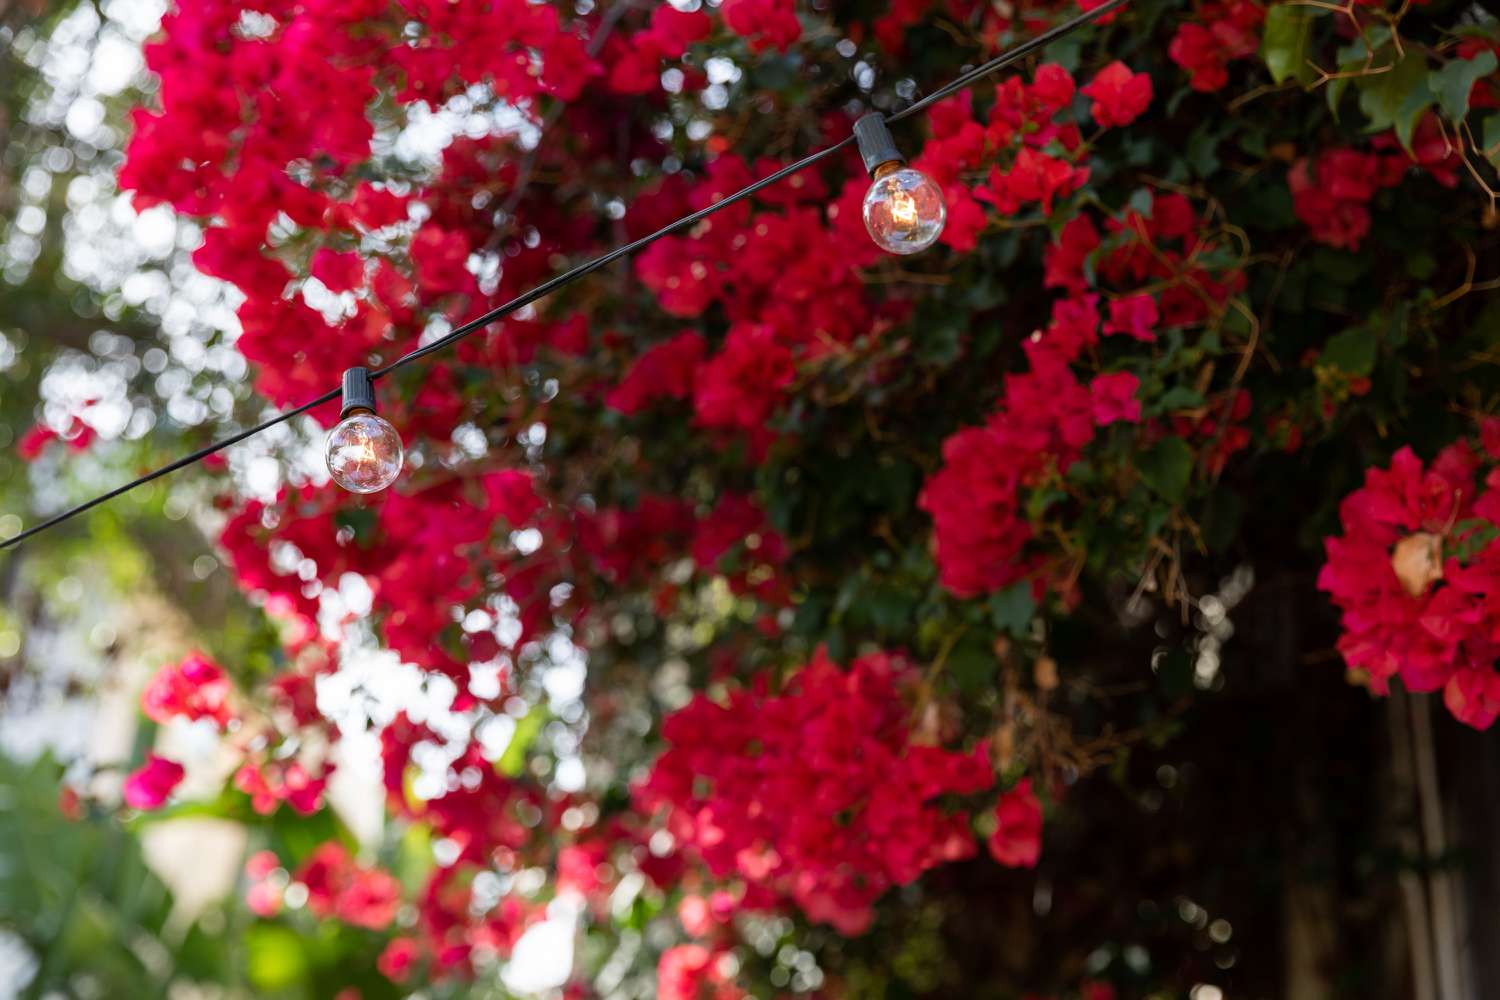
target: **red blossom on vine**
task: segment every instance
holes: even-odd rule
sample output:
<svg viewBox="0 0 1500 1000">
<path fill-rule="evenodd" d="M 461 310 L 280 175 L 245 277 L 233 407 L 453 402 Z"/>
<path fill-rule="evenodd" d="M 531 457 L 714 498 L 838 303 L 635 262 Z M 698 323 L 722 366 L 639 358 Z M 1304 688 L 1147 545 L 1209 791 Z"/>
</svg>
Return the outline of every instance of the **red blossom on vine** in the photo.
<svg viewBox="0 0 1500 1000">
<path fill-rule="evenodd" d="M 160 808 L 184 777 L 184 768 L 176 762 L 149 752 L 142 766 L 128 775 L 123 786 L 124 802 L 132 808 L 147 811 Z"/>
</svg>

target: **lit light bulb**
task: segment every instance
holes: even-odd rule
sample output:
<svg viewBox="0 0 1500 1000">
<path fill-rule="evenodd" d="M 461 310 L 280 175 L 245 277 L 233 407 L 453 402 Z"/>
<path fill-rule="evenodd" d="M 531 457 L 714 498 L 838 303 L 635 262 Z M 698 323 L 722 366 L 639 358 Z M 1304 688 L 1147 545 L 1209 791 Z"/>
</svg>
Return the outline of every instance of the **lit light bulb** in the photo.
<svg viewBox="0 0 1500 1000">
<path fill-rule="evenodd" d="M 374 392 L 368 373 L 364 368 L 351 368 L 344 373 L 342 419 L 327 436 L 326 459 L 332 480 L 348 491 L 365 494 L 377 492 L 390 486 L 401 472 L 404 458 L 404 449 L 399 435 L 393 426 L 374 412 Z"/>
<path fill-rule="evenodd" d="M 867 229 L 875 243 L 888 252 L 904 255 L 916 253 L 932 245 L 942 233 L 946 220 L 946 208 L 940 187 L 923 173 L 907 166 L 881 114 L 873 112 L 859 119 L 853 127 L 863 161 L 873 180 L 863 202 L 863 216 Z"/>
<path fill-rule="evenodd" d="M 930 247 L 942 233 L 946 220 L 946 208 L 941 190 L 936 183 L 924 174 L 908 167 L 893 165 L 894 169 L 880 171 L 873 182 L 863 202 L 863 216 L 868 231 L 877 245 L 889 252 L 903 255 L 916 253 Z"/>
</svg>

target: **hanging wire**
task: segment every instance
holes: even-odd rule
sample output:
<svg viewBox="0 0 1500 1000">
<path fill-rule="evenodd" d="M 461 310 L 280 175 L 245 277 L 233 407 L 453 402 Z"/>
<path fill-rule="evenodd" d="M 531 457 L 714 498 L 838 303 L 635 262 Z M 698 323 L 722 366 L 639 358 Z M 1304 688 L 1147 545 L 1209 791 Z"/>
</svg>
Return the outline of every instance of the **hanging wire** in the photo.
<svg viewBox="0 0 1500 1000">
<path fill-rule="evenodd" d="M 435 341 L 414 350 L 369 374 L 373 381 L 435 353 L 567 285 L 635 253 L 663 237 L 693 225 L 787 177 L 828 158 L 850 146 L 856 138 L 852 135 L 790 164 L 724 198 L 633 241 L 590 260 L 556 276 L 509 301 L 470 320 Z M 25 540 L 137 488 L 197 462 L 224 449 L 338 398 L 341 390 L 336 388 L 314 399 L 212 443 L 107 492 L 68 509 L 0 542 L 0 551 L 15 547 Z M 1110 0 L 1019 44 L 954 79 L 946 85 L 886 118 L 887 122 L 897 122 L 914 115 L 1058 39 L 1124 5 L 1127 0 Z"/>
</svg>

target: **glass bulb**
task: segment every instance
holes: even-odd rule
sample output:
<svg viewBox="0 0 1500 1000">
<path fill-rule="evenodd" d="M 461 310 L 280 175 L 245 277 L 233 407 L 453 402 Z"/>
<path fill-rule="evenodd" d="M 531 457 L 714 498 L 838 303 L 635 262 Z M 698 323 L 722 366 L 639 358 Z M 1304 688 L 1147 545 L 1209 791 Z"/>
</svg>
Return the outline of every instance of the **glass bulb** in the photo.
<svg viewBox="0 0 1500 1000">
<path fill-rule="evenodd" d="M 936 183 L 924 174 L 907 166 L 879 175 L 872 183 L 863 201 L 863 214 L 866 227 L 875 243 L 888 252 L 905 255 L 921 251 L 932 245 L 942 233 L 946 220 L 946 209 L 941 190 Z"/>
<path fill-rule="evenodd" d="M 403 467 L 404 449 L 399 435 L 390 423 L 371 412 L 360 410 L 352 413 L 338 424 L 327 436 L 326 460 L 332 478 L 344 489 L 361 494 L 377 492 L 391 486 Z"/>
</svg>

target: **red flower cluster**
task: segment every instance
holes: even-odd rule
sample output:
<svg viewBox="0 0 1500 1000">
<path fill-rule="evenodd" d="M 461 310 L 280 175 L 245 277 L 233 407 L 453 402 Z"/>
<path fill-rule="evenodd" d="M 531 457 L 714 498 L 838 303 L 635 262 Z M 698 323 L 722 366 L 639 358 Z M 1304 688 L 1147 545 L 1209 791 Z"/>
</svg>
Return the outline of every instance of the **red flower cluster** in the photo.
<svg viewBox="0 0 1500 1000">
<path fill-rule="evenodd" d="M 1146 73 L 1133 73 L 1122 61 L 1115 61 L 1101 70 L 1081 92 L 1092 99 L 1091 115 L 1097 125 L 1107 128 L 1128 125 L 1137 119 L 1148 107 L 1153 95 L 1152 81 Z"/>
<path fill-rule="evenodd" d="M 323 805 L 323 795 L 334 767 L 331 761 L 314 770 L 298 760 L 286 761 L 273 760 L 259 761 L 251 760 L 245 762 L 234 775 L 235 786 L 250 796 L 252 806 L 259 814 L 270 815 L 284 802 L 303 815 L 311 815 Z"/>
<path fill-rule="evenodd" d="M 1005 377 L 1003 398 L 986 426 L 962 430 L 944 442 L 944 466 L 927 482 L 918 504 L 933 517 L 936 555 L 941 583 L 958 596 L 976 596 L 1030 577 L 1040 590 L 1048 560 L 1044 553 L 1026 551 L 1035 533 L 1025 514 L 1024 493 L 1067 472 L 1093 439 L 1097 427 L 1120 421 L 1140 422 L 1142 414 L 1138 377 L 1126 370 L 1099 374 L 1085 387 L 1070 367 L 1100 341 L 1099 296 L 1087 291 L 1099 281 L 1127 290 L 1150 284 L 1160 292 L 1126 291 L 1111 300 L 1103 331 L 1150 344 L 1161 326 L 1185 326 L 1206 322 L 1245 282 L 1239 268 L 1199 263 L 1213 247 L 1199 233 L 1199 220 L 1184 196 L 1155 194 L 1147 215 L 1132 208 L 1117 219 L 1108 219 L 1106 239 L 1087 215 L 1078 215 L 1064 225 L 1045 257 L 1045 285 L 1064 289 L 1068 296 L 1054 303 L 1051 323 L 1025 345 L 1032 370 Z M 1249 439 L 1238 434 L 1215 437 L 1222 448 L 1241 448 Z"/>
<path fill-rule="evenodd" d="M 1076 192 L 1087 181 L 1088 173 L 1080 130 L 1068 115 L 1077 87 L 1070 73 L 1057 64 L 1040 65 L 1029 85 L 1018 77 L 1008 77 L 997 86 L 994 103 L 984 124 L 974 119 L 972 93 L 965 91 L 936 105 L 929 114 L 933 136 L 913 164 L 944 188 L 949 218 L 941 241 L 957 251 L 972 250 L 987 220 L 982 204 L 987 204 L 1004 214 L 1013 214 L 1032 203 L 1049 213 L 1055 201 Z M 991 163 L 986 181 L 971 188 L 962 177 L 984 166 Z"/>
<path fill-rule="evenodd" d="M 46 424 L 36 424 L 20 437 L 16 446 L 18 456 L 27 462 L 36 461 L 50 444 L 55 441 L 64 441 L 70 450 L 77 452 L 84 451 L 93 443 L 97 436 L 96 430 L 75 416 L 70 420 L 68 430 L 61 434 Z"/>
<path fill-rule="evenodd" d="M 261 850 L 250 856 L 246 861 L 244 872 L 247 882 L 245 901 L 251 912 L 263 918 L 273 917 L 280 912 L 283 906 L 286 875 L 276 854 L 268 850 Z"/>
<path fill-rule="evenodd" d="M 705 221 L 685 236 L 666 237 L 652 244 L 636 260 L 636 272 L 666 312 L 684 318 L 698 318 L 715 304 L 721 305 L 731 324 L 720 351 L 705 362 L 686 333 L 645 353 L 610 397 L 611 405 L 628 412 L 653 399 L 680 398 L 691 382 L 697 423 L 708 428 L 749 433 L 752 443 L 763 444 L 769 439 L 763 425 L 782 401 L 798 364 L 825 355 L 871 332 L 878 318 L 856 269 L 879 255 L 863 231 L 856 202 L 843 197 L 825 214 L 818 208 L 829 193 L 817 175 L 798 175 L 761 193 L 757 207 L 742 202 Z M 721 155 L 711 163 L 704 178 L 691 187 L 666 186 L 631 209 L 643 232 L 672 215 L 709 205 L 782 166 L 769 160 L 752 166 L 734 155 Z M 848 191 L 863 197 L 864 183 L 851 183 Z"/>
<path fill-rule="evenodd" d="M 1010 867 L 1034 868 L 1038 861 L 1041 853 L 1042 814 L 1040 804 L 1031 787 L 1030 778 L 1024 778 L 1013 788 L 1001 795 L 994 812 L 996 827 L 987 842 L 990 853 L 1000 864 Z"/>
<path fill-rule="evenodd" d="M 680 59 L 691 44 L 707 36 L 712 29 L 711 18 L 701 11 L 691 12 L 680 11 L 667 2 L 653 7 L 649 27 L 626 38 L 610 39 L 605 60 L 610 66 L 608 84 L 614 92 L 630 95 L 646 94 L 659 89 L 663 62 Z"/>
<path fill-rule="evenodd" d="M 986 426 L 959 431 L 943 444 L 944 466 L 926 482 L 918 504 L 934 518 L 935 552 L 941 583 L 957 596 L 971 597 L 1001 588 L 1040 570 L 1043 559 L 1023 556 L 1023 549 L 1033 536 L 1022 505 L 1022 492 L 1066 471 L 1080 457 L 1082 448 L 1092 440 L 1098 420 L 1138 416 L 1140 407 L 1118 397 L 1122 390 L 1133 397 L 1135 377 L 1124 372 L 1121 380 L 1100 386 L 1097 400 L 1058 357 L 1045 350 L 1032 349 L 1034 371 L 1006 376 L 1004 398 Z"/>
<path fill-rule="evenodd" d="M 1260 46 L 1259 28 L 1265 18 L 1265 9 L 1255 0 L 1226 0 L 1206 3 L 1198 9 L 1196 21 L 1186 21 L 1179 26 L 1168 47 L 1169 58 L 1190 74 L 1190 86 L 1196 91 L 1213 92 L 1223 88 L 1228 82 L 1228 62 L 1255 56 Z"/>
<path fill-rule="evenodd" d="M 400 904 L 400 885 L 392 875 L 382 869 L 357 865 L 341 842 L 329 841 L 316 849 L 294 876 L 308 889 L 308 907 L 319 917 L 335 917 L 343 922 L 373 930 L 382 930 L 390 925 Z"/>
<path fill-rule="evenodd" d="M 1342 611 L 1343 634 L 1337 644 L 1349 666 L 1362 674 L 1371 690 L 1384 695 L 1396 676 L 1412 691 L 1443 690 L 1446 704 L 1458 719 L 1478 729 L 1488 728 L 1500 713 L 1500 675 L 1494 667 L 1500 651 L 1500 472 L 1492 468 L 1479 490 L 1475 483 L 1481 460 L 1467 443 L 1457 443 L 1445 449 L 1428 468 L 1406 447 L 1396 453 L 1388 469 L 1368 469 L 1364 487 L 1346 497 L 1340 510 L 1344 536 L 1326 539 L 1328 561 L 1319 575 L 1319 585 Z M 1500 423 L 1489 422 L 1485 440 L 1500 442 Z M 1500 456 L 1488 450 L 1489 463 Z"/>
<path fill-rule="evenodd" d="M 794 0 L 724 0 L 721 6 L 721 13 L 727 26 L 737 34 L 747 39 L 753 52 L 760 52 L 773 47 L 784 52 L 801 36 L 801 25 L 796 16 Z"/>
<path fill-rule="evenodd" d="M 684 331 L 670 340 L 652 347 L 637 358 L 622 381 L 606 396 L 606 405 L 626 415 L 632 415 L 659 401 L 671 399 L 682 400 L 691 396 L 699 367 L 705 351 L 705 340 L 694 331 Z"/>
<path fill-rule="evenodd" d="M 1368 205 L 1378 190 L 1398 184 L 1407 166 L 1403 157 L 1377 155 L 1348 148 L 1324 150 L 1315 159 L 1301 158 L 1295 162 L 1288 173 L 1288 184 L 1292 193 L 1295 214 L 1309 227 L 1314 239 L 1329 246 L 1355 251 L 1372 226 Z"/>
<path fill-rule="evenodd" d="M 160 724 L 164 724 L 179 716 L 192 720 L 210 719 L 221 728 L 232 718 L 227 703 L 230 687 L 228 679 L 220 668 L 201 653 L 193 652 L 178 664 L 165 666 L 155 674 L 142 693 L 142 708 L 147 717 Z"/>
<path fill-rule="evenodd" d="M 701 945 L 687 944 L 666 949 L 659 960 L 657 974 L 657 1000 L 742 1000 L 748 995 L 734 985 L 733 976 L 725 971 L 727 955 L 713 952 Z"/>
<path fill-rule="evenodd" d="M 761 688 L 734 690 L 724 705 L 700 695 L 666 720 L 662 732 L 669 746 L 635 793 L 642 810 L 665 810 L 667 829 L 718 877 L 735 877 L 791 898 L 812 920 L 829 923 L 848 935 L 863 932 L 872 920 L 871 904 L 890 886 L 908 884 L 933 865 L 970 856 L 975 848 L 967 814 L 943 809 L 936 801 L 943 795 L 979 792 L 994 780 L 983 747 L 967 754 L 914 744 L 903 689 L 916 675 L 904 661 L 884 654 L 861 657 L 846 673 L 820 652 L 775 696 Z"/>
</svg>

